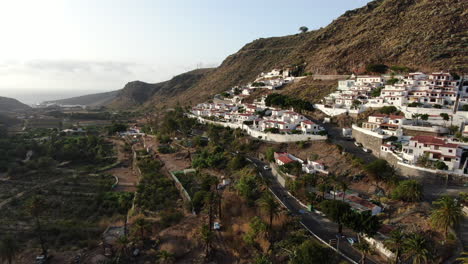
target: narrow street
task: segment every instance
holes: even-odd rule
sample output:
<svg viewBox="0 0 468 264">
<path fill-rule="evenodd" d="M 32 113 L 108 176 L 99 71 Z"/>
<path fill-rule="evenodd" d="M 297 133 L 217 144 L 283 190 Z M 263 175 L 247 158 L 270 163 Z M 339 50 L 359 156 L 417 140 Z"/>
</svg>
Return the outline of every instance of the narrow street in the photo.
<svg viewBox="0 0 468 264">
<path fill-rule="evenodd" d="M 262 177 L 270 179 L 270 184 L 269 186 L 271 190 L 276 196 L 287 208 L 292 213 L 301 217 L 301 221 L 305 227 L 311 231 L 323 240 L 329 243 L 330 240 L 337 239 L 336 235 L 338 230 L 338 225 L 328 219 L 313 212 L 304 212 L 305 208 L 299 204 L 297 200 L 290 195 L 288 191 L 277 182 L 270 170 L 263 170 L 264 166 L 269 165 L 255 158 L 249 157 L 250 160 L 258 167 Z M 340 239 L 339 246 L 339 250 L 344 254 L 356 262 L 359 262 L 361 256 L 360 252 L 355 249 L 344 239 Z M 350 237 L 357 238 L 357 235 L 351 230 L 344 228 L 343 232 L 345 236 Z M 368 258 L 366 263 L 380 263 Z"/>
</svg>

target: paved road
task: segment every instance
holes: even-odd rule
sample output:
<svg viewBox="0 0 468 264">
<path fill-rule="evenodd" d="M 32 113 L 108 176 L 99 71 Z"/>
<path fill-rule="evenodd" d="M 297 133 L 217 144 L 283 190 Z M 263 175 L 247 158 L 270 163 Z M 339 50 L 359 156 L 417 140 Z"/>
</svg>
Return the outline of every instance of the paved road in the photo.
<svg viewBox="0 0 468 264">
<path fill-rule="evenodd" d="M 304 214 L 300 214 L 300 210 L 304 210 L 304 207 L 283 188 L 275 179 L 270 170 L 263 170 L 264 166 L 268 164 L 254 158 L 250 157 L 249 158 L 259 169 L 262 177 L 269 179 L 270 184 L 269 186 L 272 191 L 282 202 L 286 206 L 288 210 L 295 214 L 300 216 L 302 222 L 307 228 L 318 236 L 324 241 L 328 242 L 332 239 L 336 239 L 336 235 L 338 230 L 338 225 L 323 217 L 313 212 L 308 212 Z M 345 240 L 341 238 L 339 247 L 341 252 L 358 263 L 361 257 L 360 252 L 355 249 Z M 358 236 L 350 230 L 344 228 L 343 233 L 347 236 L 355 238 Z M 366 263 L 380 263 L 368 258 Z"/>
<path fill-rule="evenodd" d="M 321 124 L 327 131 L 329 136 L 328 138 L 330 139 L 332 143 L 337 144 L 342 146 L 344 151 L 350 153 L 351 153 L 362 159 L 367 163 L 371 162 L 377 159 L 373 154 L 364 152 L 361 148 L 354 145 L 354 140 L 350 140 L 342 136 L 342 128 L 340 128 L 334 125 L 329 123 L 324 123 L 326 124 Z"/>
</svg>

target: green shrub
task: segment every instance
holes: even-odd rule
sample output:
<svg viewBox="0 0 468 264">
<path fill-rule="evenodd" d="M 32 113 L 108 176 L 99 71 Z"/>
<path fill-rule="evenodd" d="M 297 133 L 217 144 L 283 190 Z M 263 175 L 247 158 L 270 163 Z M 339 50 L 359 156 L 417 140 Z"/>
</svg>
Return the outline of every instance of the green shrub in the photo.
<svg viewBox="0 0 468 264">
<path fill-rule="evenodd" d="M 415 180 L 406 180 L 399 182 L 398 185 L 393 191 L 391 195 L 393 199 L 400 200 L 408 202 L 415 202 L 420 201 L 423 197 L 423 187 L 420 183 Z"/>
</svg>

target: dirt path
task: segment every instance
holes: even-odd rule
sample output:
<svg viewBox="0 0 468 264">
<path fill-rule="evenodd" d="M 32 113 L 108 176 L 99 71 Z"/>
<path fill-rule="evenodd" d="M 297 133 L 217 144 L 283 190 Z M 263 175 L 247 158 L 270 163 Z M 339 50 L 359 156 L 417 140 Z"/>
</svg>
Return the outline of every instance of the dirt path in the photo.
<svg viewBox="0 0 468 264">
<path fill-rule="evenodd" d="M 125 142 L 121 139 L 115 139 L 113 138 L 109 140 L 114 144 L 117 154 L 117 159 L 122 164 L 118 167 L 111 169 L 107 172 L 117 177 L 119 181 L 118 185 L 113 189 L 118 192 L 135 192 L 137 188 L 138 180 L 138 176 L 133 170 L 131 166 L 132 154 L 125 151 Z"/>
</svg>

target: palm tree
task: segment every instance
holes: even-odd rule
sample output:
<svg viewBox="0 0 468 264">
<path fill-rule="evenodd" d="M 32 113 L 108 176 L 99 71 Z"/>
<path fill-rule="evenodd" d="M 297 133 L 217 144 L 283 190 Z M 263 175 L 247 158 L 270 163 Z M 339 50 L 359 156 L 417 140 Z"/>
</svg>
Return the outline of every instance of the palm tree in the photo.
<svg viewBox="0 0 468 264">
<path fill-rule="evenodd" d="M 139 233 L 141 241 L 144 241 L 145 237 L 145 233 L 149 230 L 150 226 L 150 224 L 145 218 L 141 216 L 142 217 L 138 217 L 134 223 L 135 226 Z"/>
<path fill-rule="evenodd" d="M 206 225 L 203 225 L 200 231 L 200 238 L 205 245 L 205 253 L 207 257 L 209 256 L 211 249 L 211 245 L 212 241 L 214 238 L 214 234 L 210 227 Z"/>
<path fill-rule="evenodd" d="M 30 201 L 28 207 L 29 213 L 34 217 L 36 225 L 37 234 L 41 245 L 42 253 L 45 256 L 47 256 L 47 249 L 45 245 L 45 241 L 42 236 L 42 230 L 39 216 L 42 214 L 45 209 L 45 204 L 44 200 L 40 197 L 38 196 L 34 196 Z"/>
<path fill-rule="evenodd" d="M 127 253 L 128 246 L 130 242 L 127 236 L 121 236 L 117 239 L 116 244 L 119 251 L 119 255 L 123 255 L 124 257 L 125 258 L 128 254 L 127 255 L 128 251 Z"/>
<path fill-rule="evenodd" d="M 412 259 L 412 264 L 418 264 L 427 263 L 430 256 L 430 253 L 428 247 L 427 242 L 424 236 L 418 233 L 413 233 L 405 239 L 404 244 L 404 249 L 407 259 Z"/>
<path fill-rule="evenodd" d="M 0 260 L 5 261 L 9 264 L 12 264 L 17 254 L 19 253 L 20 249 L 19 245 L 16 242 L 12 237 L 8 236 L 3 238 L 0 242 Z"/>
<path fill-rule="evenodd" d="M 374 251 L 372 247 L 366 241 L 362 240 L 355 246 L 361 253 L 361 256 L 360 263 L 363 264 L 365 263 L 366 256 L 369 255 L 373 254 Z"/>
<path fill-rule="evenodd" d="M 442 196 L 438 201 L 432 202 L 437 208 L 433 210 L 430 217 L 432 225 L 437 228 L 444 230 L 445 237 L 447 237 L 449 227 L 453 228 L 453 227 L 457 226 L 463 216 L 462 206 L 453 198 L 449 196 Z"/>
<path fill-rule="evenodd" d="M 272 230 L 272 226 L 273 218 L 277 216 L 279 216 L 278 215 L 280 211 L 279 205 L 275 198 L 269 192 L 265 192 L 263 196 L 261 198 L 259 202 L 259 204 L 262 210 L 268 214 L 269 220 L 269 228 L 270 232 Z"/>
<path fill-rule="evenodd" d="M 343 193 L 342 201 L 344 202 L 345 198 L 346 191 L 349 189 L 348 184 L 345 182 L 341 182 L 340 184 L 340 188 Z"/>
<path fill-rule="evenodd" d="M 159 263 L 164 264 L 166 264 L 173 263 L 175 259 L 173 254 L 165 250 L 161 250 L 158 255 L 159 259 Z"/>
<path fill-rule="evenodd" d="M 395 229 L 397 230 L 393 230 L 390 234 L 390 237 L 384 242 L 386 247 L 390 250 L 395 254 L 395 262 L 396 264 L 400 263 L 400 258 L 402 253 L 404 249 L 404 241 L 405 235 L 402 231 L 401 229 Z"/>
</svg>

